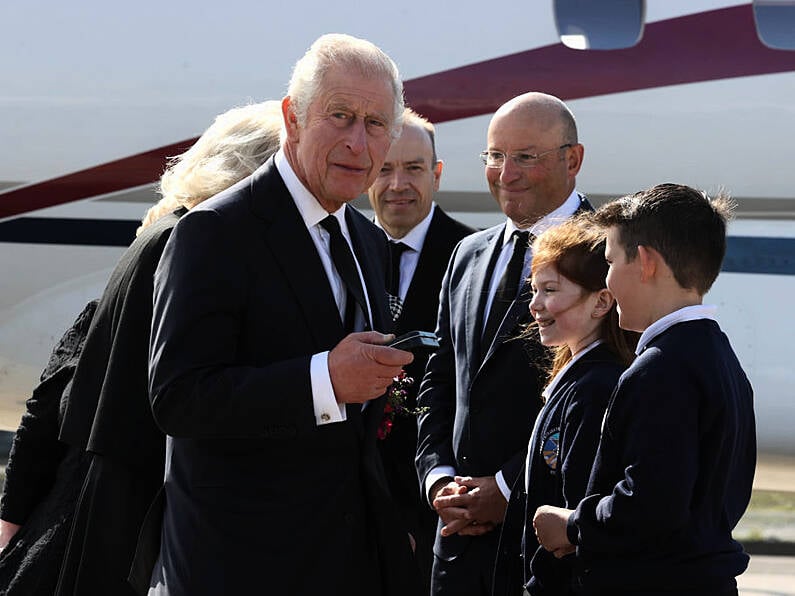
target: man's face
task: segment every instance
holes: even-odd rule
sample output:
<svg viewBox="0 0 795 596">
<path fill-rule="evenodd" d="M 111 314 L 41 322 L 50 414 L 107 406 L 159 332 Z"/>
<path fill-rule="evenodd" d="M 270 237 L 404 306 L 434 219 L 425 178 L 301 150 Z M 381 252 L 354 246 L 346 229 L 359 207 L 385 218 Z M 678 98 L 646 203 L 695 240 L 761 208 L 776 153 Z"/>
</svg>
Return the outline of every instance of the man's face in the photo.
<svg viewBox="0 0 795 596">
<path fill-rule="evenodd" d="M 582 146 L 555 150 L 540 157 L 535 165 L 525 168 L 520 168 L 510 156 L 517 153 L 540 154 L 563 145 L 566 141 L 563 137 L 563 128 L 560 123 L 550 126 L 540 124 L 549 120 L 533 118 L 533 113 L 525 110 L 513 110 L 506 113 L 495 115 L 490 124 L 487 139 L 487 150 L 500 152 L 506 156 L 501 169 L 485 167 L 485 172 L 491 193 L 504 213 L 520 227 L 527 227 L 564 203 L 573 190 L 582 155 Z"/>
<path fill-rule="evenodd" d="M 607 287 L 616 299 L 619 316 L 619 326 L 624 329 L 641 332 L 647 327 L 643 305 L 646 301 L 642 293 L 641 281 L 641 266 L 639 256 L 629 262 L 624 247 L 620 240 L 619 229 L 614 226 L 607 230 L 605 253 L 605 258 L 609 267 L 606 279 Z"/>
<path fill-rule="evenodd" d="M 335 211 L 344 203 L 356 198 L 368 188 L 379 172 L 391 143 L 390 130 L 393 124 L 394 94 L 389 80 L 369 78 L 334 66 L 327 71 L 317 95 L 308 108 L 305 122 L 298 121 L 288 97 L 283 104 L 287 130 L 286 152 L 291 165 L 301 181 L 327 211 Z"/>
<path fill-rule="evenodd" d="M 434 193 L 438 190 L 442 163 L 434 164 L 431 140 L 427 131 L 416 125 L 405 124 L 399 139 L 392 145 L 378 176 L 368 192 L 369 199 L 379 222 L 392 237 L 401 238 L 405 235 L 427 216 L 430 211 Z"/>
</svg>

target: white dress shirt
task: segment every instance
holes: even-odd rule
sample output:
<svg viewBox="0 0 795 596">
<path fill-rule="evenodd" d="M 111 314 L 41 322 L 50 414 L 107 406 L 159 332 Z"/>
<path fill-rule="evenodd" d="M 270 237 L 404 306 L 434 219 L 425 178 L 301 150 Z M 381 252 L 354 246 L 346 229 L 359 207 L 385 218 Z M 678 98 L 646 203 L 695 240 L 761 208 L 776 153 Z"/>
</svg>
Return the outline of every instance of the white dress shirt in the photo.
<svg viewBox="0 0 795 596">
<path fill-rule="evenodd" d="M 329 214 L 299 180 L 286 158 L 282 149 L 275 154 L 275 165 L 294 201 L 314 243 L 331 287 L 342 319 L 346 310 L 347 290 L 331 259 L 329 238 L 329 234 L 320 224 Z M 328 351 L 312 355 L 310 366 L 310 375 L 316 424 L 321 425 L 346 420 L 345 404 L 338 403 L 334 394 L 328 367 Z M 351 248 L 364 292 L 368 310 L 368 317 L 372 322 L 372 311 L 361 268 L 351 245 L 350 233 L 344 216 L 347 205 L 343 205 L 339 210 L 331 214 L 338 220 L 342 234 Z M 359 312 L 356 329 L 364 329 L 364 323 Z"/>
<path fill-rule="evenodd" d="M 422 220 L 402 238 L 398 239 L 393 237 L 387 232 L 376 218 L 375 222 L 378 227 L 382 229 L 387 237 L 391 242 L 402 243 L 408 247 L 401 255 L 400 272 L 399 298 L 404 302 L 418 263 L 419 257 L 425 241 L 436 206 L 434 202 L 428 215 Z"/>
</svg>

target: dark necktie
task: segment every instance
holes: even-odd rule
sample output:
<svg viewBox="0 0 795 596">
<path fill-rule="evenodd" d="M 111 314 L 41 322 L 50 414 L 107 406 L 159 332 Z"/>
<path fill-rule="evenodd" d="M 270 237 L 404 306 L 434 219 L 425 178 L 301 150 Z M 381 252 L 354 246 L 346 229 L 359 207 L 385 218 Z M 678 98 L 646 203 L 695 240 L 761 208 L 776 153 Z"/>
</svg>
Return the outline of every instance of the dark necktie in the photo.
<svg viewBox="0 0 795 596">
<path fill-rule="evenodd" d="M 513 252 L 509 262 L 497 286 L 483 334 L 482 343 L 482 350 L 485 355 L 492 342 L 512 302 L 516 299 L 519 292 L 521 278 L 524 265 L 524 258 L 530 236 L 529 232 L 516 230 L 512 233 L 513 247 Z"/>
<path fill-rule="evenodd" d="M 391 268 L 389 282 L 387 289 L 389 296 L 389 305 L 393 321 L 398 319 L 402 311 L 402 301 L 400 298 L 400 278 L 401 256 L 403 252 L 409 249 L 407 245 L 401 242 L 389 241 Z"/>
<path fill-rule="evenodd" d="M 342 234 L 338 220 L 331 214 L 319 223 L 328 231 L 330 238 L 330 252 L 333 263 L 347 290 L 347 306 L 343 322 L 346 332 L 352 332 L 354 328 L 355 313 L 356 305 L 360 308 L 366 323 L 368 311 L 361 282 L 353 255 L 349 246 Z"/>
</svg>

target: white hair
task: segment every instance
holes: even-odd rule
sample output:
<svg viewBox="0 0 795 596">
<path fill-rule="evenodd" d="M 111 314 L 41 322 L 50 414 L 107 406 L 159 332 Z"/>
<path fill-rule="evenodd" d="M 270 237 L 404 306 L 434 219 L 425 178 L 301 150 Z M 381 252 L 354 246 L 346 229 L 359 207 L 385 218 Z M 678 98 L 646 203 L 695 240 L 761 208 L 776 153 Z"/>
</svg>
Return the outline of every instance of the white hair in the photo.
<svg viewBox="0 0 795 596">
<path fill-rule="evenodd" d="M 383 51 L 369 41 L 343 34 L 326 34 L 317 39 L 302 58 L 296 62 L 289 84 L 287 93 L 294 108 L 299 121 L 305 122 L 309 106 L 318 95 L 326 72 L 333 66 L 339 66 L 369 78 L 380 78 L 388 80 L 392 88 L 394 97 L 391 132 L 392 139 L 398 138 L 401 130 L 404 106 L 402 82 L 396 65 Z"/>
</svg>

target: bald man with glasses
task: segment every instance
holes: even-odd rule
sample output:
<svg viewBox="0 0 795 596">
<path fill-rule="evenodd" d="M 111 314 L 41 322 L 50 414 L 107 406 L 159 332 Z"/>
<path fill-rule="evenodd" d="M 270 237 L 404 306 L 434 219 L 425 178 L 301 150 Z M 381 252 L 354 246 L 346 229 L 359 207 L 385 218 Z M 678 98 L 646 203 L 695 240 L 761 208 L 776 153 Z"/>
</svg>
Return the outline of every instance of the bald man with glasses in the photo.
<svg viewBox="0 0 795 596">
<path fill-rule="evenodd" d="M 556 97 L 536 92 L 516 96 L 498 109 L 489 125 L 486 150 L 481 154 L 490 191 L 506 217 L 506 222 L 463 239 L 453 253 L 442 286 L 437 330 L 442 347 L 430 358 L 420 390 L 418 405 L 427 409 L 420 419 L 417 461 L 418 475 L 429 505 L 440 514 L 430 593 L 437 595 L 490 595 L 501 524 L 509 500 L 520 496 L 527 445 L 541 403 L 540 394 L 545 378 L 546 350 L 537 342 L 515 339 L 529 319 L 529 272 L 532 238 L 581 210 L 592 207 L 575 189 L 575 179 L 581 167 L 584 149 L 578 141 L 575 121 L 568 107 Z M 506 544 L 520 551 L 519 535 L 505 538 Z"/>
</svg>

